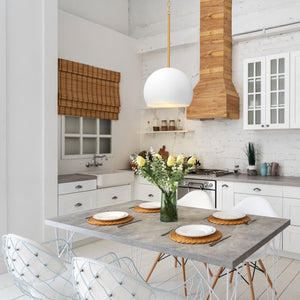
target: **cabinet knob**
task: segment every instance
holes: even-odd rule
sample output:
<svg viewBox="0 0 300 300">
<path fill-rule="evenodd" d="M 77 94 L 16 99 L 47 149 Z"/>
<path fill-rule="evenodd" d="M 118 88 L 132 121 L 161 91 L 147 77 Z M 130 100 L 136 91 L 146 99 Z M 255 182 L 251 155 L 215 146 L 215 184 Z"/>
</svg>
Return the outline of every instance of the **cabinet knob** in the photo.
<svg viewBox="0 0 300 300">
<path fill-rule="evenodd" d="M 113 196 L 112 199 L 115 200 L 119 198 L 117 196 Z"/>
<path fill-rule="evenodd" d="M 148 194 L 148 198 L 149 197 L 151 198 L 155 196 L 152 194 Z"/>
<path fill-rule="evenodd" d="M 77 203 L 73 206 L 78 207 L 82 206 L 82 203 Z"/>
<path fill-rule="evenodd" d="M 253 189 L 253 191 L 258 192 L 262 191 L 261 190 L 261 189 L 256 187 L 256 188 Z"/>
<path fill-rule="evenodd" d="M 82 187 L 82 185 L 78 185 L 74 187 L 76 188 L 74 189 L 81 189 Z"/>
<path fill-rule="evenodd" d="M 223 188 L 227 188 L 230 187 L 226 184 L 223 184 L 222 186 Z"/>
<path fill-rule="evenodd" d="M 261 126 L 262 127 L 264 127 L 263 123 Z"/>
<path fill-rule="evenodd" d="M 267 124 L 266 127 L 269 127 L 269 124 Z"/>
</svg>

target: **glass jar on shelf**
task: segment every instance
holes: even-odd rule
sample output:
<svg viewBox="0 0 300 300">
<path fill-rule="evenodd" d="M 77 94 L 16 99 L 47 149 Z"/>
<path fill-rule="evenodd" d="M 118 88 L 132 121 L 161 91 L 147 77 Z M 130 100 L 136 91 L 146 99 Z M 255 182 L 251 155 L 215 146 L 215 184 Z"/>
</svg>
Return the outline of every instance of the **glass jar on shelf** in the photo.
<svg viewBox="0 0 300 300">
<path fill-rule="evenodd" d="M 177 130 L 183 130 L 183 123 L 182 119 L 178 119 L 177 124 Z"/>
<path fill-rule="evenodd" d="M 152 128 L 151 123 L 148 119 L 146 126 L 146 132 L 152 132 Z"/>
<path fill-rule="evenodd" d="M 169 126 L 168 130 L 171 131 L 175 131 L 176 129 L 175 124 L 175 120 L 170 120 L 169 122 Z"/>
<path fill-rule="evenodd" d="M 161 131 L 168 131 L 168 125 L 167 120 L 162 120 L 161 123 Z"/>
<path fill-rule="evenodd" d="M 157 117 L 156 116 L 153 120 L 152 127 L 153 127 L 153 131 L 159 131 L 160 129 L 159 125 L 159 121 Z"/>
</svg>

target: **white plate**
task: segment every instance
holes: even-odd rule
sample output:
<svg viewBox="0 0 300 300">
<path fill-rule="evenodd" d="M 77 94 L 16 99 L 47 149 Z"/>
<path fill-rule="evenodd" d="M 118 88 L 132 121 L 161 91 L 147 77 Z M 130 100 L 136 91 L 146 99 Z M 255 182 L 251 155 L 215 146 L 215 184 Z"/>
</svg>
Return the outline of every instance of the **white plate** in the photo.
<svg viewBox="0 0 300 300">
<path fill-rule="evenodd" d="M 95 219 L 103 221 L 113 221 L 122 219 L 128 216 L 128 214 L 127 212 L 117 211 L 107 211 L 109 212 L 104 212 L 98 213 L 92 217 Z"/>
<path fill-rule="evenodd" d="M 240 219 L 246 216 L 245 214 L 238 211 L 221 211 L 213 213 L 213 216 L 216 218 L 226 220 L 235 220 Z"/>
<path fill-rule="evenodd" d="M 188 225 L 182 226 L 176 229 L 175 232 L 180 235 L 188 237 L 202 237 L 210 235 L 214 233 L 215 233 L 216 229 L 212 226 L 206 225 L 201 225 L 195 224 L 193 225 Z"/>
<path fill-rule="evenodd" d="M 156 209 L 161 208 L 161 202 L 154 202 L 150 201 L 152 202 L 148 202 L 142 203 L 138 206 L 145 209 Z"/>
</svg>

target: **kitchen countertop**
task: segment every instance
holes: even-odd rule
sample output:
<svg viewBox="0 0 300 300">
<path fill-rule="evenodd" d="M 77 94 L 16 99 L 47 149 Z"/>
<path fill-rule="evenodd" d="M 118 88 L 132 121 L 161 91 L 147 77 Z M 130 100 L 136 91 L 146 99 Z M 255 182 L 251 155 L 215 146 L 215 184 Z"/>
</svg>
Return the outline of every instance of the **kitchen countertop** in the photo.
<svg viewBox="0 0 300 300">
<path fill-rule="evenodd" d="M 78 174 L 67 174 L 65 175 L 58 175 L 58 184 L 65 183 L 80 181 L 92 180 L 96 180 L 97 178 L 98 177 L 94 175 Z"/>
<path fill-rule="evenodd" d="M 232 174 L 216 177 L 215 175 L 204 175 L 188 174 L 185 178 L 203 179 L 220 181 L 237 182 L 241 182 L 259 184 L 279 185 L 286 186 L 291 186 L 300 187 L 300 177 L 286 176 L 259 176 L 261 175 L 253 176 L 249 176 L 246 174 L 240 174 L 236 175 Z"/>
</svg>

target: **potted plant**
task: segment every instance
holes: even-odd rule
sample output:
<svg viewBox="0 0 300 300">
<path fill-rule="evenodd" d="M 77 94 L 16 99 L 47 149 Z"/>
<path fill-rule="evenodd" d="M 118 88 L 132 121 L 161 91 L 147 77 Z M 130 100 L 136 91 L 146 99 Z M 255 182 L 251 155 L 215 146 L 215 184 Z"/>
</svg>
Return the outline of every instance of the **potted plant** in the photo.
<svg viewBox="0 0 300 300">
<path fill-rule="evenodd" d="M 151 149 L 144 157 L 140 155 L 134 158 L 131 158 L 138 168 L 138 174 L 145 178 L 151 183 L 157 186 L 161 191 L 161 205 L 160 220 L 166 222 L 177 221 L 178 218 L 177 213 L 177 192 L 179 184 L 183 181 L 185 176 L 189 173 L 197 158 L 192 157 L 187 160 L 181 154 L 176 157 L 169 155 L 167 159 L 163 158 L 161 155 L 156 153 Z"/>
<path fill-rule="evenodd" d="M 245 152 L 248 158 L 248 162 L 249 164 L 247 168 L 247 174 L 251 176 L 253 176 L 257 175 L 256 164 L 256 155 L 255 150 L 254 143 L 249 142 L 248 145 L 249 146 L 246 146 Z"/>
</svg>

